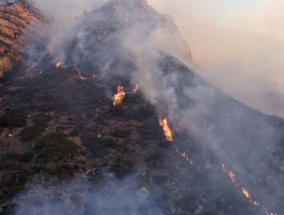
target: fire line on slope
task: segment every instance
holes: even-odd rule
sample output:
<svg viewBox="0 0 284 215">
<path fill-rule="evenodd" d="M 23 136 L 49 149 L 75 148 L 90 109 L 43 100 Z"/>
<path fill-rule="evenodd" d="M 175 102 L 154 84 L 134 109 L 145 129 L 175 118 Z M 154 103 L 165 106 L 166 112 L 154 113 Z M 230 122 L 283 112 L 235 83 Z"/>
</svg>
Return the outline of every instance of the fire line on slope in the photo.
<svg viewBox="0 0 284 215">
<path fill-rule="evenodd" d="M 132 92 L 127 92 L 127 94 L 124 90 L 124 87 L 122 86 L 118 86 L 118 89 L 117 94 L 114 94 L 113 101 L 113 105 L 115 106 L 122 103 L 123 98 L 124 100 L 125 95 L 130 93 L 134 94 L 138 91 L 139 87 L 137 83 L 135 89 L 132 90 Z"/>
<path fill-rule="evenodd" d="M 225 169 L 225 165 L 223 163 L 223 171 L 226 173 L 228 173 L 233 183 L 235 188 L 236 188 L 238 192 L 243 193 L 249 200 L 249 202 L 257 206 L 261 206 L 263 210 L 267 215 L 276 215 L 278 214 L 270 213 L 268 212 L 266 207 L 262 205 L 258 202 L 253 200 L 247 189 L 243 188 L 241 183 L 235 183 L 237 179 L 236 178 L 236 177 L 232 171 L 228 171 Z M 241 190 L 240 188 L 241 186 Z"/>
<path fill-rule="evenodd" d="M 173 145 L 177 153 L 178 153 L 182 156 L 192 165 L 193 165 L 193 161 L 189 159 L 189 156 L 185 153 L 180 152 L 177 146 L 176 145 L 173 141 L 172 133 L 170 128 L 169 127 L 167 118 L 161 119 L 161 115 L 159 115 L 159 122 L 160 126 L 162 126 L 164 131 L 165 137 L 166 135 L 166 140 L 171 141 Z M 198 168 L 197 166 L 198 170 L 200 170 L 199 166 Z"/>
</svg>

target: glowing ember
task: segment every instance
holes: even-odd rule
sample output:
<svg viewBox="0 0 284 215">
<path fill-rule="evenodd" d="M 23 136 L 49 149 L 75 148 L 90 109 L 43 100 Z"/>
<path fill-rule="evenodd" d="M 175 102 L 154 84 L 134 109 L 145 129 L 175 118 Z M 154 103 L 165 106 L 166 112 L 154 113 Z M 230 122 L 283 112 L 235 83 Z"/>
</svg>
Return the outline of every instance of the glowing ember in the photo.
<svg viewBox="0 0 284 215">
<path fill-rule="evenodd" d="M 253 201 L 250 194 L 249 193 L 247 189 L 243 188 L 242 187 L 242 191 L 245 196 L 251 200 L 249 202 L 257 206 L 261 206 L 263 210 L 266 213 L 264 214 L 271 215 L 278 215 L 276 214 L 270 213 L 268 212 L 266 207 L 262 205 L 260 205 L 260 203 L 256 201 Z M 237 188 L 241 186 L 241 183 L 237 184 L 235 184 L 236 178 L 236 177 L 232 171 L 231 171 L 228 173 L 226 169 L 225 170 L 225 166 L 223 163 L 223 171 L 229 174 L 232 180 L 234 184 L 235 188 Z M 241 192 L 239 189 L 238 192 Z"/>
<path fill-rule="evenodd" d="M 93 78 L 98 78 L 98 75 L 93 75 Z"/>
<path fill-rule="evenodd" d="M 57 62 L 55 66 L 57 68 L 63 63 L 61 62 Z"/>
<path fill-rule="evenodd" d="M 229 176 L 231 177 L 233 183 L 235 183 L 236 179 L 234 173 L 233 172 L 229 172 Z"/>
<path fill-rule="evenodd" d="M 125 94 L 123 86 L 118 86 L 118 90 L 117 94 L 114 94 L 113 103 L 114 107 L 115 106 L 119 104 L 122 103 L 123 97 L 124 99 L 126 92 Z"/>
<path fill-rule="evenodd" d="M 236 178 L 234 177 L 236 177 L 232 171 L 229 172 L 229 173 L 225 170 L 225 166 L 223 163 L 223 171 L 227 173 L 228 173 L 231 178 L 233 183 L 235 184 Z"/>
<path fill-rule="evenodd" d="M 251 197 L 248 191 L 244 188 L 242 188 L 242 190 L 246 197 L 249 198 Z"/>
<path fill-rule="evenodd" d="M 168 125 L 167 119 L 166 118 L 162 120 L 161 117 L 161 115 L 159 115 L 159 122 L 160 126 L 162 126 L 167 140 L 172 142 L 173 145 L 177 153 L 178 153 L 182 156 L 192 165 L 193 165 L 193 161 L 190 160 L 188 155 L 185 153 L 181 153 L 178 148 L 173 141 L 171 130 Z M 200 170 L 200 169 L 198 166 L 197 168 Z"/>
<path fill-rule="evenodd" d="M 167 119 L 166 118 L 162 120 L 161 121 L 161 116 L 159 116 L 159 122 L 161 127 L 162 125 L 164 132 L 164 133 L 166 137 L 167 140 L 169 141 L 173 141 L 172 136 L 171 130 L 168 125 Z"/>
<path fill-rule="evenodd" d="M 138 84 L 136 84 L 136 88 L 131 91 L 134 93 L 136 93 L 138 89 L 139 85 L 138 87 Z"/>
<path fill-rule="evenodd" d="M 250 204 L 251 203 L 255 205 L 260 206 L 259 202 L 254 201 L 250 200 Z"/>
<path fill-rule="evenodd" d="M 81 74 L 81 73 L 78 68 L 76 69 L 79 75 L 78 77 L 83 80 L 86 80 L 86 78 L 84 78 Z"/>
</svg>

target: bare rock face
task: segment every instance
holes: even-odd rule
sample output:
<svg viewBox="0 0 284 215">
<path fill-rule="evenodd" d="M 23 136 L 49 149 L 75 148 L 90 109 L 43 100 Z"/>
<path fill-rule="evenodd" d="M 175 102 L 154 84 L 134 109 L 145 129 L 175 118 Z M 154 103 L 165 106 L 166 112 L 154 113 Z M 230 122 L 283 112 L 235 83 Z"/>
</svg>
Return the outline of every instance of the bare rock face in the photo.
<svg viewBox="0 0 284 215">
<path fill-rule="evenodd" d="M 4 72 L 8 71 L 23 61 L 23 56 L 25 52 L 23 48 L 24 46 L 33 42 L 39 42 L 35 35 L 39 32 L 39 28 L 44 25 L 48 23 L 36 10 L 31 8 L 28 3 L 24 2 L 18 2 L 16 3 L 10 3 L 6 5 L 0 5 L 0 76 L 2 76 Z"/>
</svg>

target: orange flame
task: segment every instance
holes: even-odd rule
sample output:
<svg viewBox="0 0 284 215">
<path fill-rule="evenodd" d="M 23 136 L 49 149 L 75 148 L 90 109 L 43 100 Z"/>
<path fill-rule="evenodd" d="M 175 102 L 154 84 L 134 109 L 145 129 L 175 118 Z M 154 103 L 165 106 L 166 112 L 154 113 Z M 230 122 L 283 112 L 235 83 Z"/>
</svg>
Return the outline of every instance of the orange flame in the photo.
<svg viewBox="0 0 284 215">
<path fill-rule="evenodd" d="M 246 197 L 249 198 L 251 197 L 247 189 L 243 188 L 242 189 L 242 190 Z"/>
<path fill-rule="evenodd" d="M 167 140 L 169 141 L 173 141 L 172 136 L 171 130 L 168 125 L 167 119 L 166 118 L 162 120 L 161 119 L 161 114 L 159 117 L 159 122 L 161 127 L 162 125 L 164 132 L 164 133 L 166 137 Z"/>
<path fill-rule="evenodd" d="M 63 63 L 61 62 L 57 62 L 55 66 L 57 68 Z"/>
<path fill-rule="evenodd" d="M 271 215 L 278 215 L 276 214 L 270 213 L 268 212 L 266 207 L 262 205 L 260 205 L 260 203 L 256 201 L 254 201 L 251 199 L 251 195 L 249 193 L 247 189 L 243 188 L 242 187 L 242 191 L 245 196 L 251 200 L 249 202 L 257 206 L 261 206 L 263 210 L 266 213 L 264 214 Z M 225 166 L 223 163 L 223 171 L 229 174 L 233 182 L 235 187 L 237 188 L 237 187 L 241 186 L 241 183 L 237 184 L 235 184 L 236 178 L 233 172 L 231 171 L 228 173 L 225 168 Z M 239 192 L 241 191 L 239 190 L 238 190 Z"/>
<path fill-rule="evenodd" d="M 78 68 L 76 69 L 79 75 L 78 77 L 83 80 L 85 80 L 87 79 L 82 76 L 81 77 L 81 73 Z"/>
<path fill-rule="evenodd" d="M 138 87 L 138 84 L 136 84 L 136 88 L 131 91 L 134 93 L 136 93 L 138 89 L 139 85 Z"/>
<path fill-rule="evenodd" d="M 167 119 L 166 118 L 162 120 L 161 117 L 161 115 L 159 115 L 159 122 L 160 126 L 162 126 L 167 140 L 173 142 L 173 140 L 171 130 L 168 125 Z M 193 161 L 190 160 L 188 155 L 185 153 L 181 153 L 178 148 L 175 144 L 176 143 L 172 143 L 177 153 L 178 153 L 182 156 L 192 165 L 193 165 Z M 197 168 L 200 170 L 200 169 L 198 166 Z"/>
<path fill-rule="evenodd" d="M 231 172 L 229 172 L 229 176 L 231 177 L 233 183 L 235 183 L 236 179 L 234 174 L 231 170 Z"/>
<path fill-rule="evenodd" d="M 250 200 L 250 204 L 251 203 L 255 205 L 260 206 L 260 203 L 255 201 Z"/>
<path fill-rule="evenodd" d="M 114 107 L 115 106 L 119 104 L 122 103 L 123 98 L 124 98 L 126 93 L 125 93 L 123 89 L 124 89 L 123 86 L 118 86 L 118 90 L 117 94 L 114 94 L 113 103 Z"/>
</svg>

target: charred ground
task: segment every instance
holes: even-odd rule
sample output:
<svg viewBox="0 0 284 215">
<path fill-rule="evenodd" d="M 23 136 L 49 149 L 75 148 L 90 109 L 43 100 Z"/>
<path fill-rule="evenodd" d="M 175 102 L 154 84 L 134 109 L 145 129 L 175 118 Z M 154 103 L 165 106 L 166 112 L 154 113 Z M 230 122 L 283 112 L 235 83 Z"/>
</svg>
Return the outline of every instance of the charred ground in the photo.
<svg viewBox="0 0 284 215">
<path fill-rule="evenodd" d="M 176 74 L 179 86 L 174 88 L 178 104 L 179 110 L 195 109 L 198 105 L 198 98 L 193 97 L 189 99 L 184 91 L 184 86 L 196 93 L 200 87 L 214 92 L 207 113 L 198 121 L 201 133 L 197 135 L 173 126 L 174 122 L 168 121 L 173 133 L 173 143 L 165 140 L 163 128 L 159 124 L 159 115 L 168 116 L 168 104 L 163 100 L 155 107 L 146 98 L 142 91 L 127 94 L 120 105 L 114 106 L 112 99 L 118 85 L 123 86 L 127 93 L 136 87 L 128 76 L 138 68 L 132 60 L 119 57 L 114 50 L 120 32 L 130 28 L 137 28 L 140 36 L 145 37 L 158 27 L 167 28 L 174 32 L 178 30 L 168 16 L 158 14 L 144 1 L 135 1 L 134 5 L 126 1 L 112 1 L 100 8 L 77 18 L 79 31 L 87 32 L 84 38 L 75 38 L 68 47 L 68 53 L 65 65 L 55 67 L 53 56 L 45 56 L 36 67 L 28 70 L 18 67 L 4 75 L 1 81 L 0 94 L 1 98 L 0 137 L 1 150 L 0 155 L 0 206 L 7 215 L 15 212 L 13 206 L 19 206 L 19 214 L 41 213 L 46 203 L 62 202 L 68 208 L 61 213 L 77 214 L 79 208 L 83 207 L 81 214 L 111 214 L 99 201 L 109 201 L 103 198 L 85 198 L 85 191 L 103 188 L 110 192 L 113 187 L 106 183 L 105 172 L 111 172 L 113 177 L 120 181 L 127 180 L 129 193 L 128 198 L 132 198 L 131 204 L 123 202 L 116 207 L 116 214 L 156 214 L 155 209 L 164 214 L 199 214 L 203 215 L 228 214 L 265 214 L 263 208 L 250 203 L 248 198 L 234 186 L 230 177 L 223 169 L 222 164 L 228 170 L 234 169 L 235 162 L 243 168 L 236 173 L 237 183 L 241 183 L 248 189 L 253 198 L 273 213 L 281 214 L 284 210 L 283 200 L 284 196 L 282 184 L 284 179 L 283 144 L 284 120 L 276 116 L 269 116 L 252 109 L 233 99 L 211 85 L 177 59 L 161 52 L 158 64 L 164 78 Z M 210 145 L 205 143 L 211 141 L 201 136 L 211 127 L 213 137 L 217 137 L 222 153 L 218 154 Z M 151 193 L 145 203 L 140 203 L 134 194 L 142 187 L 146 187 Z M 41 198 L 29 198 L 29 203 L 21 201 L 30 192 L 45 196 Z M 32 185 L 36 188 L 42 186 L 46 190 L 24 192 Z M 193 166 L 176 150 L 175 145 L 181 153 L 186 153 L 193 162 Z M 104 67 L 108 62 L 109 76 L 104 76 Z M 140 31 L 140 21 L 148 27 Z M 72 184 L 72 189 L 65 189 L 64 184 Z M 87 47 L 87 51 L 79 49 L 82 44 Z M 120 8 L 124 16 L 117 18 Z M 191 60 L 190 49 L 186 50 L 187 55 Z M 195 121 L 185 116 L 186 120 Z M 127 14 L 130 9 L 134 13 Z M 81 181 L 76 183 L 79 177 Z"/>
</svg>

